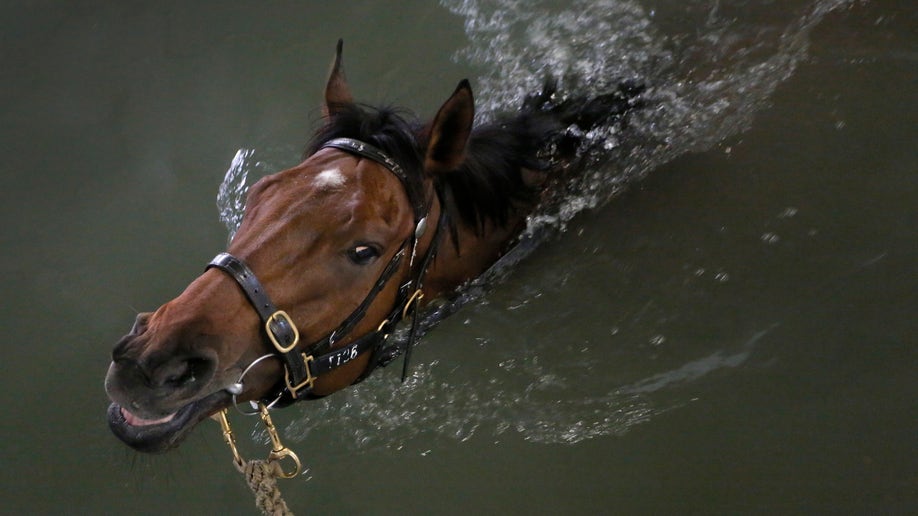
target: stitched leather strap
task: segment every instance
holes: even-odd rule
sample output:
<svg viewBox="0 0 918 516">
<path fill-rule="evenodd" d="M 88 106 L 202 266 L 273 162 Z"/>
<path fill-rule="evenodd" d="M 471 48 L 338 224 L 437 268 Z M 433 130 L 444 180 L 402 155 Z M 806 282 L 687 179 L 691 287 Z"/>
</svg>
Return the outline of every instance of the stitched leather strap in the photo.
<svg viewBox="0 0 918 516">
<path fill-rule="evenodd" d="M 361 321 L 377 296 L 384 288 L 394 274 L 398 269 L 405 254 L 406 240 L 389 262 L 362 302 L 338 327 L 325 337 L 316 342 L 308 348 L 308 353 L 323 353 L 333 345 L 336 341 L 345 336 Z"/>
<path fill-rule="evenodd" d="M 271 315 L 275 313 L 277 309 L 267 295 L 266 290 L 251 269 L 242 261 L 227 253 L 220 253 L 207 265 L 205 269 L 218 268 L 232 276 L 239 285 L 263 321 L 267 321 Z"/>
<path fill-rule="evenodd" d="M 257 312 L 270 339 L 281 349 L 292 349 L 296 347 L 298 339 L 298 333 L 295 326 L 285 312 L 279 311 L 269 298 L 265 288 L 257 278 L 253 271 L 242 261 L 227 253 L 219 253 L 204 269 L 217 268 L 233 277 Z M 305 362 L 293 353 L 288 352 L 281 355 L 292 377 L 300 383 L 307 378 L 308 373 Z"/>
<path fill-rule="evenodd" d="M 428 208 L 426 200 L 416 181 L 411 181 L 404 169 L 390 157 L 378 148 L 355 139 L 347 138 L 335 138 L 323 144 L 322 148 L 331 147 L 367 158 L 383 165 L 399 179 L 406 191 L 414 213 L 416 223 L 425 216 Z"/>
</svg>

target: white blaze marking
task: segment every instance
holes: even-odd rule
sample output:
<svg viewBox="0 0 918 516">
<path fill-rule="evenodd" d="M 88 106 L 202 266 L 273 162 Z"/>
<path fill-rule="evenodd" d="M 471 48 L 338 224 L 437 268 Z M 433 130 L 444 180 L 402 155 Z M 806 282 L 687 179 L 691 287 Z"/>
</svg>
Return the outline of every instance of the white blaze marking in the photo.
<svg viewBox="0 0 918 516">
<path fill-rule="evenodd" d="M 334 168 L 323 171 L 316 175 L 314 180 L 317 186 L 321 188 L 334 188 L 344 186 L 346 179 L 339 169 Z"/>
</svg>

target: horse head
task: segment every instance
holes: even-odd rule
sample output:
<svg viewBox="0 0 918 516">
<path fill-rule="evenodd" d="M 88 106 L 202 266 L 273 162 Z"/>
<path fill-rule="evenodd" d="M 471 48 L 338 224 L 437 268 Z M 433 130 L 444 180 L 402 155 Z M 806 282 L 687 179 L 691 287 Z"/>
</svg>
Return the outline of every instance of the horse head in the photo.
<svg viewBox="0 0 918 516">
<path fill-rule="evenodd" d="M 324 122 L 302 164 L 259 180 L 249 191 L 243 221 L 226 251 L 233 262 L 216 260 L 177 297 L 152 312 L 138 315 L 132 330 L 115 346 L 104 386 L 112 402 L 108 412 L 110 427 L 121 440 L 139 451 L 159 452 L 176 446 L 196 423 L 237 402 L 274 399 L 279 395 L 290 396 L 290 355 L 302 362 L 303 350 L 315 349 L 333 361 L 336 350 L 347 350 L 334 368 L 316 377 L 307 366 L 308 389 L 292 391 L 293 396 L 323 396 L 353 384 L 372 367 L 372 353 L 352 347 L 391 321 L 394 307 L 405 304 L 403 287 L 417 280 L 419 267 L 434 242 L 436 232 L 424 228 L 438 220 L 441 210 L 433 176 L 456 169 L 465 157 L 474 111 L 470 86 L 464 80 L 428 125 L 414 126 L 391 112 L 379 110 L 370 115 L 354 102 L 343 73 L 340 41 L 325 91 Z M 262 318 L 253 296 L 260 295 L 283 310 Z M 230 270 L 234 265 L 257 280 L 246 284 Z M 292 333 L 297 337 L 292 343 L 275 341 L 281 336 Z"/>
</svg>

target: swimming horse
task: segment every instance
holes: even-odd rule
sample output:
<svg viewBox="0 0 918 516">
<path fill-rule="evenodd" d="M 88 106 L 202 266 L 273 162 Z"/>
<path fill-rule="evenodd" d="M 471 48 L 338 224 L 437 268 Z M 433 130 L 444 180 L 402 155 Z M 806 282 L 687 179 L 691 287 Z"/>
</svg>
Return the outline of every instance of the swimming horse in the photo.
<svg viewBox="0 0 918 516">
<path fill-rule="evenodd" d="M 415 314 L 431 300 L 449 298 L 459 286 L 482 273 L 507 251 L 525 228 L 526 219 L 547 186 L 571 168 L 577 130 L 622 119 L 635 104 L 634 93 L 628 86 L 598 98 L 558 100 L 549 81 L 545 90 L 529 97 L 519 112 L 473 128 L 474 106 L 470 82 L 463 80 L 428 124 L 419 124 L 394 109 L 373 108 L 355 103 L 345 79 L 340 40 L 324 93 L 323 123 L 307 148 L 305 160 L 297 166 L 263 178 L 251 187 L 240 227 L 231 242 L 181 294 L 151 313 L 139 313 L 130 332 L 115 345 L 104 386 L 111 401 L 107 416 L 113 433 L 129 446 L 144 452 L 162 452 L 176 446 L 197 423 L 237 403 L 254 400 L 275 407 L 328 395 L 364 379 L 375 367 L 409 351 L 413 335 L 400 347 L 387 339 L 399 322 L 419 319 Z"/>
</svg>

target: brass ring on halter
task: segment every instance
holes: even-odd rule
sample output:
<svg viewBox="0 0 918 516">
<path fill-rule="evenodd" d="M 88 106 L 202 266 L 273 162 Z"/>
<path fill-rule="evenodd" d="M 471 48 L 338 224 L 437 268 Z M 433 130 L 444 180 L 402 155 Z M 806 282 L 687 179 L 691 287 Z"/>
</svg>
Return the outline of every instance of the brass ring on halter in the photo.
<svg viewBox="0 0 918 516">
<path fill-rule="evenodd" d="M 406 318 L 409 312 L 416 308 L 416 305 L 425 297 L 421 289 L 417 289 L 412 294 L 406 303 L 402 315 L 402 319 Z"/>
</svg>

